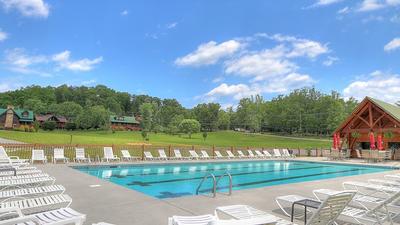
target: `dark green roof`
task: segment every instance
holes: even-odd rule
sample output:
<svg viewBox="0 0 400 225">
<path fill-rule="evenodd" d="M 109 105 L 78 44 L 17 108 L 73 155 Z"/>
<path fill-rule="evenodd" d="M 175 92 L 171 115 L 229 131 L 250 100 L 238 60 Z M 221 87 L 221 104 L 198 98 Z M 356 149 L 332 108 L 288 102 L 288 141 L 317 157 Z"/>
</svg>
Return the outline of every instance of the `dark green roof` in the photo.
<svg viewBox="0 0 400 225">
<path fill-rule="evenodd" d="M 369 99 L 383 110 L 393 117 L 395 119 L 399 121 L 400 121 L 400 107 L 397 106 L 380 100 L 369 97 L 366 97 Z"/>
<path fill-rule="evenodd" d="M 136 117 L 126 116 L 118 116 L 112 115 L 114 116 L 110 116 L 110 122 L 113 123 L 120 123 L 135 124 L 139 124 L 139 122 L 134 118 Z"/>
<path fill-rule="evenodd" d="M 33 122 L 34 118 L 34 116 L 33 111 L 21 109 L 13 109 L 13 110 L 17 116 L 20 120 L 20 121 L 25 122 Z M 4 114 L 7 110 L 8 109 L 0 108 L 0 115 Z M 25 116 L 23 115 L 25 111 L 26 113 L 27 111 L 27 115 Z"/>
</svg>

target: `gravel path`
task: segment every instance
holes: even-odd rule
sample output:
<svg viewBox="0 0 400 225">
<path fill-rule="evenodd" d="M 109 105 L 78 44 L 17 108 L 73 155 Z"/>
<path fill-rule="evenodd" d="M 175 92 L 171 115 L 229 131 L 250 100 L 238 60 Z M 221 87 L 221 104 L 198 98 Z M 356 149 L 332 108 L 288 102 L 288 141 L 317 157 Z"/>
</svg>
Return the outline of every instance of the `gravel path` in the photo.
<svg viewBox="0 0 400 225">
<path fill-rule="evenodd" d="M 23 144 L 25 143 L 21 142 L 13 140 L 2 138 L 0 138 L 0 144 Z"/>
</svg>

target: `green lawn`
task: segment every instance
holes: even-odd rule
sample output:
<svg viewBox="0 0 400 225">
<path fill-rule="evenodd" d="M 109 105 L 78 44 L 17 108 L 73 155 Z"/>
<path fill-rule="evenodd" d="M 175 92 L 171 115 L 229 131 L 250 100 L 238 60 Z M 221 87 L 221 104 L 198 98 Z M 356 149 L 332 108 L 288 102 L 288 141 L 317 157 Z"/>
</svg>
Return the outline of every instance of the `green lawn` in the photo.
<svg viewBox="0 0 400 225">
<path fill-rule="evenodd" d="M 156 145 L 186 145 L 207 146 L 230 147 L 228 146 L 243 147 L 261 147 L 314 148 L 329 147 L 331 141 L 327 140 L 304 138 L 296 138 L 271 135 L 253 134 L 249 134 L 230 131 L 222 131 L 218 132 L 210 132 L 205 142 L 200 134 L 194 134 L 190 140 L 185 134 L 181 136 L 175 135 L 159 134 L 149 133 L 149 143 Z M 0 137 L 11 139 L 28 143 L 55 144 L 70 144 L 72 134 L 72 144 L 118 144 L 139 143 L 143 142 L 140 132 L 118 132 L 114 133 L 105 131 L 75 131 L 71 132 L 65 131 L 60 131 L 29 133 L 14 131 L 0 131 Z"/>
</svg>

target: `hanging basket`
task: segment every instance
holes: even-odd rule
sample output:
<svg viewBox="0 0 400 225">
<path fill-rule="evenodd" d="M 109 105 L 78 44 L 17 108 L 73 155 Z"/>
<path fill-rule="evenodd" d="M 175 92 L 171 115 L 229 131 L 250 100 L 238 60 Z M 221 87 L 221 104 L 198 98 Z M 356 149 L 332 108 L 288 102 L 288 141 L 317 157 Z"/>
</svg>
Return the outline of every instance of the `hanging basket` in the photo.
<svg viewBox="0 0 400 225">
<path fill-rule="evenodd" d="M 353 132 L 352 131 L 351 136 L 356 139 L 361 137 L 361 134 L 358 132 Z"/>
<path fill-rule="evenodd" d="M 384 133 L 384 138 L 388 139 L 392 139 L 394 136 L 394 135 L 392 131 L 389 131 Z"/>
</svg>

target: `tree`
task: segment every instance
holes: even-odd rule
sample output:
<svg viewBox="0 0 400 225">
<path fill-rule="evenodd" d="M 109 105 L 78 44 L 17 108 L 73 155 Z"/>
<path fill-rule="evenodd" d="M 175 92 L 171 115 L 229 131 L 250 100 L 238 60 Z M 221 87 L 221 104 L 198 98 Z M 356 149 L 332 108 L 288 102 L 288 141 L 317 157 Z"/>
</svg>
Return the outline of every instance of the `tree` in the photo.
<svg viewBox="0 0 400 225">
<path fill-rule="evenodd" d="M 180 131 L 183 133 L 189 134 L 188 135 L 190 139 L 191 137 L 191 135 L 200 131 L 201 124 L 200 126 L 200 124 L 197 120 L 193 119 L 186 119 L 182 120 L 179 126 Z"/>
<path fill-rule="evenodd" d="M 218 119 L 217 123 L 218 125 L 218 129 L 223 130 L 228 130 L 230 129 L 230 125 L 231 121 L 230 114 L 229 114 L 223 110 L 220 110 L 218 114 Z"/>
<path fill-rule="evenodd" d="M 54 121 L 47 121 L 43 122 L 42 126 L 43 130 L 46 130 L 51 131 L 55 129 L 56 129 L 57 123 Z"/>
<path fill-rule="evenodd" d="M 154 108 L 153 104 L 149 103 L 143 103 L 140 107 L 140 114 L 142 119 L 141 121 L 141 125 L 142 129 L 147 131 L 151 131 L 153 125 L 154 113 Z"/>
<path fill-rule="evenodd" d="M 78 117 L 77 120 L 77 124 L 80 128 L 85 129 L 93 128 L 97 129 L 101 128 L 102 129 L 108 129 L 109 127 L 109 121 L 110 115 L 108 111 L 102 106 L 92 106 L 94 107 L 90 107 L 82 112 Z"/>
<path fill-rule="evenodd" d="M 216 130 L 216 129 L 218 125 L 217 123 L 218 119 L 218 114 L 220 109 L 220 105 L 217 103 L 209 103 L 207 104 L 200 104 L 193 108 L 193 112 L 195 117 L 201 124 L 202 131 L 203 130 L 211 131 Z"/>
<path fill-rule="evenodd" d="M 23 107 L 26 109 L 34 111 L 36 113 L 47 113 L 47 108 L 45 104 L 40 100 L 38 99 L 33 98 L 31 99 L 27 99 L 24 103 Z"/>
<path fill-rule="evenodd" d="M 204 141 L 205 141 L 208 135 L 208 133 L 207 132 L 203 132 L 202 136 Z"/>
<path fill-rule="evenodd" d="M 178 133 L 179 131 L 179 125 L 184 118 L 184 116 L 182 115 L 175 115 L 171 120 L 167 127 L 167 129 L 166 131 L 170 134 L 174 135 Z"/>
</svg>

